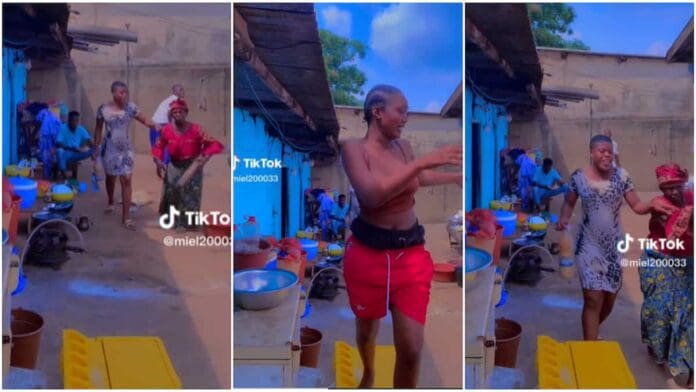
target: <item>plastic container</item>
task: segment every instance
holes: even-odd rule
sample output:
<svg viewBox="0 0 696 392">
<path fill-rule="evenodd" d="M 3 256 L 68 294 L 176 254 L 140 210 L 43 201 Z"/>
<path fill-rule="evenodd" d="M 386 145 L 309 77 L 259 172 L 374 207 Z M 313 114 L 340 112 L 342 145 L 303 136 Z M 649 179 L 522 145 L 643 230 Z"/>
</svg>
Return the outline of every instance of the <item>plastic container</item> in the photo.
<svg viewBox="0 0 696 392">
<path fill-rule="evenodd" d="M 319 356 L 320 352 L 322 339 L 323 337 L 321 331 L 308 327 L 303 327 L 301 330 L 301 334 L 300 338 L 301 342 L 301 347 L 300 366 L 315 368 L 318 367 Z"/>
<path fill-rule="evenodd" d="M 236 238 L 240 247 L 239 252 L 242 253 L 254 253 L 258 249 L 260 238 L 260 229 L 254 216 L 250 216 L 247 221 L 238 226 L 237 234 L 240 238 Z"/>
<path fill-rule="evenodd" d="M 266 241 L 261 240 L 256 246 L 256 253 L 245 253 L 238 250 L 237 247 L 238 244 L 235 240 L 235 244 L 233 259 L 233 263 L 234 271 L 238 271 L 246 269 L 261 269 L 265 267 L 269 260 L 270 244 Z"/>
<path fill-rule="evenodd" d="M 574 277 L 575 273 L 575 268 L 573 260 L 568 258 L 562 258 L 559 263 L 559 268 L 561 276 L 566 279 L 571 279 Z"/>
<path fill-rule="evenodd" d="M 522 331 L 522 327 L 517 322 L 503 318 L 497 318 L 495 322 L 496 350 L 495 348 L 495 366 L 500 366 L 504 367 L 515 368 L 521 335 Z"/>
<path fill-rule="evenodd" d="M 560 257 L 567 259 L 573 257 L 573 235 L 572 235 L 569 227 L 567 227 L 562 234 L 559 244 L 560 251 L 559 252 Z"/>
<path fill-rule="evenodd" d="M 510 237 L 514 235 L 516 229 L 517 219 L 516 213 L 507 211 L 495 211 L 494 213 L 496 217 L 497 223 L 503 227 L 503 237 Z"/>
<path fill-rule="evenodd" d="M 108 336 L 89 338 L 75 330 L 67 329 L 63 331 L 62 351 L 59 358 L 62 364 L 63 388 L 68 389 L 181 389 L 182 384 L 172 364 L 164 342 L 157 336 Z"/>
<path fill-rule="evenodd" d="M 9 217 L 7 227 L 8 239 L 11 244 L 15 244 L 17 235 L 18 228 L 20 207 L 21 201 L 21 197 L 14 195 L 12 197 L 10 211 L 6 212 Z M 3 220 L 6 214 L 3 214 Z"/>
<path fill-rule="evenodd" d="M 12 346 L 10 366 L 31 369 L 35 369 L 39 350 L 42 330 L 44 323 L 43 318 L 37 313 L 19 308 L 11 310 L 11 314 Z"/>
<path fill-rule="evenodd" d="M 27 210 L 31 209 L 34 205 L 36 201 L 38 195 L 38 191 L 37 182 L 31 179 L 20 177 L 14 177 L 9 180 L 13 187 L 15 195 L 21 197 L 20 210 Z"/>
<path fill-rule="evenodd" d="M 70 186 L 62 184 L 58 184 L 51 187 L 52 200 L 56 202 L 72 201 L 74 197 L 74 193 L 72 188 Z"/>
<path fill-rule="evenodd" d="M 318 241 L 306 239 L 301 239 L 300 242 L 302 246 L 302 249 L 307 252 L 307 260 L 310 261 L 315 261 L 318 255 Z"/>
</svg>

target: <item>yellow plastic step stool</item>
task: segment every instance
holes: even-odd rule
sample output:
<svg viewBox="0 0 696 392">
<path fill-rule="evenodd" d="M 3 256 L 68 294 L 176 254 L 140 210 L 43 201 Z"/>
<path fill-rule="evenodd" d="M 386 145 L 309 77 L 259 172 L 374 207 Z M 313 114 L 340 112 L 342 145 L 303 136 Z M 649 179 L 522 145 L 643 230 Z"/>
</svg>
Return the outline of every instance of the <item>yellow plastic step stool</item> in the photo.
<svg viewBox="0 0 696 392">
<path fill-rule="evenodd" d="M 555 340 L 548 336 L 540 335 L 537 339 L 537 362 L 539 386 L 542 389 L 637 389 L 634 377 L 628 365 L 618 342 L 612 341 L 570 341 L 563 343 Z"/>
<path fill-rule="evenodd" d="M 61 354 L 61 361 L 64 385 L 65 389 L 178 389 L 182 387 L 181 383 L 172 365 L 162 340 L 156 337 L 103 337 L 89 338 L 75 330 L 68 329 L 63 331 L 63 346 Z"/>
<path fill-rule="evenodd" d="M 335 341 L 334 361 L 336 385 L 337 388 L 356 388 L 359 384 L 361 374 L 362 376 L 363 367 L 359 352 L 356 348 L 343 341 Z M 374 388 L 393 388 L 393 376 L 396 356 L 394 346 L 388 345 L 377 345 L 375 353 L 375 377 Z"/>
</svg>

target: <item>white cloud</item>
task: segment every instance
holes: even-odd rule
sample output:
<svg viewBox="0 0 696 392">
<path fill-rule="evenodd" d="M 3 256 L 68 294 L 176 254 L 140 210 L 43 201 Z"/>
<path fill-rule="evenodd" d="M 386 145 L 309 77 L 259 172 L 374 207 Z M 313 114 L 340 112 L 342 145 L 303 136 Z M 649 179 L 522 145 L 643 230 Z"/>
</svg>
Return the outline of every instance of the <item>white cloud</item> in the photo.
<svg viewBox="0 0 696 392">
<path fill-rule="evenodd" d="M 329 6 L 321 11 L 327 29 L 340 36 L 345 37 L 350 37 L 351 30 L 352 16 L 349 11 L 343 11 L 335 6 Z"/>
<path fill-rule="evenodd" d="M 427 105 L 424 110 L 425 112 L 438 113 L 440 112 L 442 105 L 441 105 L 436 101 L 430 101 Z"/>
<path fill-rule="evenodd" d="M 649 46 L 647 50 L 647 54 L 652 55 L 661 56 L 665 56 L 667 51 L 670 48 L 667 44 L 662 41 L 655 41 Z"/>
<path fill-rule="evenodd" d="M 370 46 L 376 55 L 384 59 L 392 65 L 401 65 L 414 62 L 433 55 L 437 50 L 437 45 L 443 40 L 448 41 L 447 26 L 439 16 L 433 12 L 433 4 L 404 3 L 390 6 L 372 20 L 370 39 Z"/>
</svg>

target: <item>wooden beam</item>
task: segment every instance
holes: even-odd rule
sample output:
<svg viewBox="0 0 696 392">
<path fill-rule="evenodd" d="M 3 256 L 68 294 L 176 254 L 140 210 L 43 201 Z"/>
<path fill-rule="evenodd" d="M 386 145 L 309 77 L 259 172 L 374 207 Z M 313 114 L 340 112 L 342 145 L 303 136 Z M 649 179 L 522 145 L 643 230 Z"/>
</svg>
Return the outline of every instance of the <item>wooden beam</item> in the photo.
<svg viewBox="0 0 696 392">
<path fill-rule="evenodd" d="M 596 100 L 599 99 L 599 93 L 595 90 L 587 89 L 583 88 L 567 87 L 547 87 L 542 89 L 542 94 L 547 95 L 553 95 L 573 97 L 581 98 L 594 99 Z"/>
<path fill-rule="evenodd" d="M 302 107 L 276 78 L 258 56 L 255 50 L 254 45 L 249 35 L 247 23 L 235 6 L 234 11 L 234 53 L 236 57 L 246 62 L 249 66 L 274 94 L 283 102 L 287 105 L 289 109 L 303 119 L 304 121 L 311 130 L 316 131 L 316 125 Z"/>
<path fill-rule="evenodd" d="M 669 63 L 676 61 L 675 56 L 679 53 L 681 48 L 687 43 L 691 43 L 691 48 L 693 52 L 693 15 L 688 23 L 680 33 L 678 37 L 667 52 L 665 60 Z"/>
<path fill-rule="evenodd" d="M 541 99 L 541 96 L 536 88 L 534 84 L 531 83 L 526 86 L 526 89 L 533 102 L 535 103 L 538 108 L 543 108 L 543 103 Z"/>
<path fill-rule="evenodd" d="M 512 79 L 515 79 L 515 74 L 508 62 L 502 57 L 496 48 L 475 25 L 469 18 L 465 18 L 465 36 L 467 40 L 469 40 L 478 46 L 489 58 L 499 65 L 508 77 Z"/>
</svg>

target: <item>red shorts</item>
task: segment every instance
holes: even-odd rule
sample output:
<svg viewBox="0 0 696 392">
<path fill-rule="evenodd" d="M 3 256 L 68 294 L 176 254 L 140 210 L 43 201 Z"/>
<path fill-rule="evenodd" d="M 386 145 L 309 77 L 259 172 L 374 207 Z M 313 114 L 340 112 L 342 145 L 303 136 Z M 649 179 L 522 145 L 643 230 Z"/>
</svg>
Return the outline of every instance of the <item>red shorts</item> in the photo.
<svg viewBox="0 0 696 392">
<path fill-rule="evenodd" d="M 431 282 L 433 275 L 433 262 L 429 252 L 425 248 L 423 244 L 403 249 L 391 250 L 377 250 L 369 247 L 358 241 L 356 237 L 351 236 L 346 243 L 344 262 L 344 275 L 351 307 L 355 315 L 360 318 L 377 319 L 386 316 L 388 306 L 393 306 L 408 317 L 420 323 L 425 324 L 427 308 L 429 301 Z"/>
</svg>

